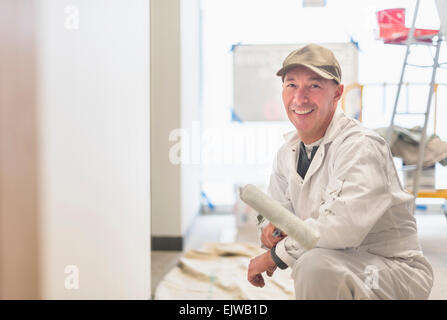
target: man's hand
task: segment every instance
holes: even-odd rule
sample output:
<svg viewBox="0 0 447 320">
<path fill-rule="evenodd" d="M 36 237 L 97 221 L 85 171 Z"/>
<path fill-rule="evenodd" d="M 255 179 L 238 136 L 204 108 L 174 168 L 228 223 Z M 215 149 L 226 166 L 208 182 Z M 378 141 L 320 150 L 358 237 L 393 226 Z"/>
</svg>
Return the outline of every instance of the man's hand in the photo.
<svg viewBox="0 0 447 320">
<path fill-rule="evenodd" d="M 261 241 L 266 248 L 270 249 L 273 247 L 281 240 L 285 237 L 288 236 L 284 233 L 282 231 L 280 237 L 274 237 L 272 234 L 276 227 L 271 223 L 269 223 L 265 228 L 264 226 L 261 236 Z"/>
<path fill-rule="evenodd" d="M 276 269 L 276 265 L 271 256 L 270 250 L 252 259 L 251 260 L 248 269 L 248 274 L 247 278 L 249 282 L 253 285 L 257 287 L 263 287 L 265 284 L 262 274 L 263 272 L 267 272 L 267 275 L 271 277 Z"/>
</svg>

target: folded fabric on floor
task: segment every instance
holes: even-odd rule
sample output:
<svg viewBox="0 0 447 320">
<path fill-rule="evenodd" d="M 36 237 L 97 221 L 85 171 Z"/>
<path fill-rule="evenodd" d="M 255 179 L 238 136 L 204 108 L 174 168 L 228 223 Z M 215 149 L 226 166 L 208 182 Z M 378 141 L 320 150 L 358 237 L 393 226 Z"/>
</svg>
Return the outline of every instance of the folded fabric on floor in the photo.
<svg viewBox="0 0 447 320">
<path fill-rule="evenodd" d="M 291 269 L 281 270 L 277 269 L 272 278 L 264 274 L 265 286 L 261 288 L 254 287 L 247 281 L 247 272 L 250 259 L 266 251 L 257 245 L 241 243 L 207 243 L 199 250 L 190 250 L 181 257 L 177 266 L 167 274 L 156 289 L 154 300 L 194 300 L 198 299 L 205 300 L 269 300 L 280 299 L 285 300 L 294 299 L 294 283 L 290 275 Z"/>
<path fill-rule="evenodd" d="M 391 151 L 393 156 L 401 158 L 406 165 L 416 165 L 417 163 L 419 151 L 418 151 L 422 130 L 420 127 L 416 127 L 409 129 L 397 126 L 394 126 L 390 146 Z M 444 166 L 447 166 L 447 142 L 443 141 L 436 135 L 432 135 L 427 138 L 426 148 L 424 152 L 423 167 L 431 167 L 437 162 Z M 388 128 L 379 128 L 374 130 L 385 139 Z"/>
</svg>

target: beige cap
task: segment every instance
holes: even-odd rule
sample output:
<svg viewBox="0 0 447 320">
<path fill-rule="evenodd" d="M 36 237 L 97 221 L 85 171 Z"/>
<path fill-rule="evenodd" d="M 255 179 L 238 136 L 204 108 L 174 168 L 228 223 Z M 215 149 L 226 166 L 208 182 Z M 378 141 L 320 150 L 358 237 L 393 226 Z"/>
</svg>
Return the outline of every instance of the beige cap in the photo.
<svg viewBox="0 0 447 320">
<path fill-rule="evenodd" d="M 324 47 L 314 44 L 309 44 L 290 53 L 285 59 L 283 63 L 283 67 L 275 74 L 282 77 L 283 81 L 286 73 L 297 66 L 304 66 L 310 69 L 322 77 L 328 79 L 334 79 L 339 85 L 341 82 L 341 69 L 337 60 L 332 51 Z"/>
</svg>

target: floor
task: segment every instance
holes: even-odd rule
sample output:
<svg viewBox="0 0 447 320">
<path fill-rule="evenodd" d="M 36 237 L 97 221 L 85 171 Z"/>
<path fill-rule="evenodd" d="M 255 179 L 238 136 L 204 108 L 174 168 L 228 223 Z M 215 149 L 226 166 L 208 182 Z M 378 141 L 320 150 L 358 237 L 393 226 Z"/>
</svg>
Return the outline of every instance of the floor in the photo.
<svg viewBox="0 0 447 320">
<path fill-rule="evenodd" d="M 444 214 L 438 211 L 433 212 L 417 212 L 416 215 L 420 242 L 425 255 L 430 261 L 433 267 L 435 275 L 434 285 L 429 299 L 447 299 L 447 220 Z M 200 248 L 205 242 L 257 242 L 257 235 L 256 230 L 251 223 L 243 227 L 237 226 L 233 215 L 229 214 L 206 214 L 198 217 L 188 234 L 188 239 L 185 245 L 185 251 L 196 248 Z M 163 278 L 165 274 L 175 267 L 182 252 L 178 251 L 153 251 L 151 255 L 152 275 L 151 279 L 152 285 L 152 295 L 153 297 L 157 286 Z"/>
</svg>

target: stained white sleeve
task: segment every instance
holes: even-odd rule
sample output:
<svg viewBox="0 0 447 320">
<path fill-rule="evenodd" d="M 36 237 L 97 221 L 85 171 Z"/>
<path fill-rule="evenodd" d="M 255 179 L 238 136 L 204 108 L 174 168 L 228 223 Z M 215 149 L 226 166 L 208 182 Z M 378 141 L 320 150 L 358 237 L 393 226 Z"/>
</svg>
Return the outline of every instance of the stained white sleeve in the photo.
<svg viewBox="0 0 447 320">
<path fill-rule="evenodd" d="M 333 162 L 328 185 L 320 187 L 324 188 L 318 219 L 308 218 L 304 222 L 319 232 L 320 238 L 315 247 L 334 249 L 344 249 L 360 246 L 367 235 L 377 222 L 391 205 L 390 183 L 386 171 L 386 161 L 392 161 L 384 157 L 380 151 L 380 142 L 369 137 L 355 138 L 342 144 L 337 151 Z M 294 240 L 287 237 L 277 244 L 275 254 L 290 266 L 306 251 Z"/>
</svg>

